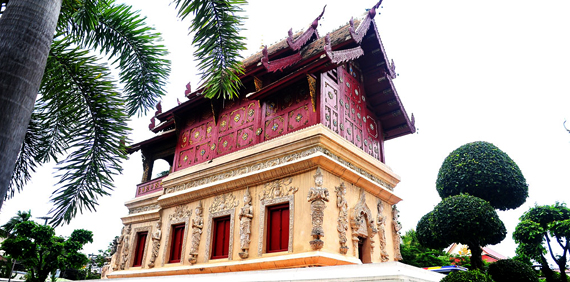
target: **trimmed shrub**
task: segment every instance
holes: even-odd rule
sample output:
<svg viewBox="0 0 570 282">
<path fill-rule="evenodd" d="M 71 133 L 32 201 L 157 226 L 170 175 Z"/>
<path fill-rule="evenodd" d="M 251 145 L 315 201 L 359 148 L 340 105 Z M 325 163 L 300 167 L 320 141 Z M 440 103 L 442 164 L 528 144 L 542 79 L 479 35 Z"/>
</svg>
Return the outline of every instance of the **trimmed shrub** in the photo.
<svg viewBox="0 0 570 282">
<path fill-rule="evenodd" d="M 539 282 L 538 277 L 534 270 L 528 265 L 522 262 L 516 260 L 510 259 L 506 259 L 504 260 L 500 260 L 491 264 L 489 267 L 488 272 L 496 282 Z"/>
<path fill-rule="evenodd" d="M 464 193 L 481 198 L 489 202 L 494 208 L 502 210 L 514 209 L 523 204 L 528 196 L 528 186 L 525 179 L 516 163 L 505 153 L 491 143 L 479 141 L 466 144 L 451 152 L 444 161 L 439 171 L 436 183 L 437 190 L 442 199 L 452 196 Z"/>
<path fill-rule="evenodd" d="M 455 272 L 451 273 L 440 281 L 441 282 L 493 282 L 493 280 L 487 275 L 483 273 L 482 273 L 478 270 L 470 270 L 472 271 L 460 272 Z"/>
</svg>

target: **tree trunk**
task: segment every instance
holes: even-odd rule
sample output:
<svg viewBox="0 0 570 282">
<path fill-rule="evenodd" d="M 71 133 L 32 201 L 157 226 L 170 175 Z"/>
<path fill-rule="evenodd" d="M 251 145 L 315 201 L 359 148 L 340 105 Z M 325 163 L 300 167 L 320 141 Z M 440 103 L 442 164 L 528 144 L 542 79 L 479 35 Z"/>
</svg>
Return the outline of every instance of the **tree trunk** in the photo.
<svg viewBox="0 0 570 282">
<path fill-rule="evenodd" d="M 551 270 L 549 265 L 545 257 L 541 255 L 541 259 L 540 261 L 542 272 L 545 278 L 546 278 L 546 282 L 556 282 L 554 276 L 554 272 Z"/>
<path fill-rule="evenodd" d="M 471 252 L 470 263 L 471 261 L 471 269 L 476 269 L 483 270 L 484 268 L 482 260 L 482 252 L 481 247 L 477 244 L 468 244 L 468 246 Z"/>
<path fill-rule="evenodd" d="M 0 19 L 0 210 L 5 198 L 18 154 L 22 145 L 43 75 L 61 7 L 62 0 L 10 0 Z"/>
</svg>

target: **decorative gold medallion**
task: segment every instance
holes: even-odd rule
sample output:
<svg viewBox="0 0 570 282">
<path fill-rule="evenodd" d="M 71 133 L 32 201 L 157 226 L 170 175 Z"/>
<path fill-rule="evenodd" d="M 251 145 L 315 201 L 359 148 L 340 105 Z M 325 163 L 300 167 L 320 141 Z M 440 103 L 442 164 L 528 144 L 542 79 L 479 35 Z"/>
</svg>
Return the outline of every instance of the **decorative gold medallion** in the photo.
<svg viewBox="0 0 570 282">
<path fill-rule="evenodd" d="M 272 127 L 272 130 L 275 131 L 278 129 L 279 125 L 276 123 L 274 123 Z"/>
<path fill-rule="evenodd" d="M 216 144 L 212 144 L 210 148 L 211 148 L 212 151 L 215 150 L 216 146 Z"/>
<path fill-rule="evenodd" d="M 242 136 L 242 138 L 244 141 L 247 140 L 248 136 L 247 132 L 246 134 L 245 132 Z"/>
<path fill-rule="evenodd" d="M 234 117 L 234 121 L 237 122 L 239 122 L 241 116 L 239 115 L 241 114 L 236 114 Z"/>
<path fill-rule="evenodd" d="M 202 149 L 200 153 L 202 157 L 206 152 L 206 150 L 204 149 Z"/>
<path fill-rule="evenodd" d="M 194 135 L 196 139 L 198 139 L 200 135 L 199 131 L 198 130 Z"/>
<path fill-rule="evenodd" d="M 227 124 L 227 123 L 225 120 L 221 122 L 221 127 L 225 127 Z"/>
<path fill-rule="evenodd" d="M 254 115 L 255 111 L 252 109 L 251 108 L 248 112 L 248 114 L 250 117 Z"/>
<path fill-rule="evenodd" d="M 297 118 L 295 118 L 297 122 L 300 122 L 302 120 L 303 116 L 299 113 L 296 117 Z"/>
<path fill-rule="evenodd" d="M 256 132 L 256 136 L 257 134 L 259 136 L 262 132 L 263 131 L 262 128 L 258 128 Z"/>
<path fill-rule="evenodd" d="M 227 147 L 228 143 L 227 140 L 223 142 L 223 146 L 224 148 Z"/>
</svg>

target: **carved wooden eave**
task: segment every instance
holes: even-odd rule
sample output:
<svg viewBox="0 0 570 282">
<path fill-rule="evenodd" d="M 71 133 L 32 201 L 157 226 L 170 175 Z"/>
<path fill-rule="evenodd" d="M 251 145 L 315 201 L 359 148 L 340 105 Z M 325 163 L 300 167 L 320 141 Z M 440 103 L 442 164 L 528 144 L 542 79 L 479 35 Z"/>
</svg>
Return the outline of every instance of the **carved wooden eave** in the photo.
<svg viewBox="0 0 570 282">
<path fill-rule="evenodd" d="M 165 131 L 158 134 L 152 138 L 146 140 L 129 146 L 126 150 L 129 154 L 133 153 L 141 149 L 142 148 L 151 146 L 160 145 L 164 144 L 165 141 L 172 138 L 175 138 L 176 134 L 174 129 L 170 129 L 172 130 Z"/>
<path fill-rule="evenodd" d="M 364 55 L 363 49 L 359 46 L 353 48 L 342 50 L 333 51 L 332 48 L 329 33 L 325 37 L 325 44 L 324 49 L 327 56 L 331 61 L 331 62 L 339 65 L 358 58 Z"/>
<path fill-rule="evenodd" d="M 297 37 L 297 39 L 293 39 L 293 33 L 291 28 L 288 32 L 288 36 L 286 40 L 289 47 L 294 51 L 298 51 L 313 37 L 319 38 L 318 31 L 317 33 L 318 22 L 322 17 L 326 9 L 326 5 L 325 5 L 321 14 L 313 21 L 311 25 L 301 36 Z"/>
<path fill-rule="evenodd" d="M 284 71 L 282 70 L 293 65 L 300 61 L 302 58 L 301 54 L 299 53 L 298 52 L 292 55 L 275 60 L 271 61 L 269 61 L 268 53 L 267 50 L 267 46 L 265 46 L 262 52 L 263 56 L 261 59 L 261 62 L 267 71 L 269 72 Z"/>
</svg>

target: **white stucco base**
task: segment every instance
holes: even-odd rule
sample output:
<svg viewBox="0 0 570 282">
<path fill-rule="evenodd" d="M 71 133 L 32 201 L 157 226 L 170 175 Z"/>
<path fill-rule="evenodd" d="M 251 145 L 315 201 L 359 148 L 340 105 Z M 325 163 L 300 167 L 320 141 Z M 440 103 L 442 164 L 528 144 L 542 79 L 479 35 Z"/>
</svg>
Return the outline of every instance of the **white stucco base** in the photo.
<svg viewBox="0 0 570 282">
<path fill-rule="evenodd" d="M 190 281 L 194 282 L 217 281 L 245 282 L 274 281 L 312 281 L 310 282 L 325 281 L 345 282 L 352 281 L 372 281 L 395 282 L 436 282 L 441 280 L 445 275 L 440 274 L 429 271 L 397 262 L 354 265 L 331 266 L 303 268 L 237 272 L 206 274 L 182 275 L 150 277 L 123 278 L 113 279 L 113 281 L 142 281 L 147 282 L 162 281 L 175 282 Z"/>
</svg>

